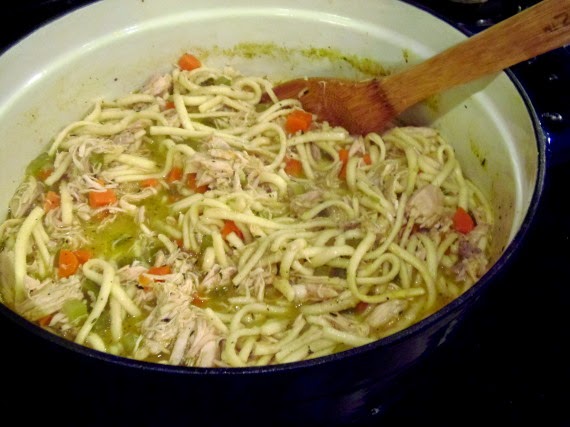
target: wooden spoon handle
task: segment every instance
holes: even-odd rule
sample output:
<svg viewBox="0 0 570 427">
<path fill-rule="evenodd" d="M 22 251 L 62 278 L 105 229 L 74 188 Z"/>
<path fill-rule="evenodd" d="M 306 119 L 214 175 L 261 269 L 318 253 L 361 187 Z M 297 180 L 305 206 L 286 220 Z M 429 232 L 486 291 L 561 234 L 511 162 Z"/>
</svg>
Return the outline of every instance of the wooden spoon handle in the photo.
<svg viewBox="0 0 570 427">
<path fill-rule="evenodd" d="M 487 29 L 417 65 L 401 72 L 382 79 L 382 86 L 390 104 L 399 114 L 414 104 L 454 86 L 472 81 L 485 75 L 501 71 L 511 66 L 546 52 L 570 43 L 570 0 L 545 0 Z"/>
</svg>

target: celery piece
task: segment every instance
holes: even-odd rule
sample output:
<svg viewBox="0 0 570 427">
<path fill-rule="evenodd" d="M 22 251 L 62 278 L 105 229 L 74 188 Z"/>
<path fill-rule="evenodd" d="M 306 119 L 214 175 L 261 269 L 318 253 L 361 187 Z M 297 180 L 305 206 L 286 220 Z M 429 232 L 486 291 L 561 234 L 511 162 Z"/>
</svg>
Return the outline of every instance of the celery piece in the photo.
<svg viewBox="0 0 570 427">
<path fill-rule="evenodd" d="M 216 78 L 214 82 L 217 85 L 222 85 L 231 86 L 232 82 L 231 79 L 228 78 L 224 76 L 219 76 L 221 77 Z"/>
<path fill-rule="evenodd" d="M 200 253 L 204 253 L 207 248 L 213 246 L 213 239 L 211 235 L 204 235 L 202 239 L 201 245 L 200 248 Z"/>
<path fill-rule="evenodd" d="M 43 152 L 31 162 L 28 166 L 26 170 L 26 174 L 30 176 L 37 176 L 41 171 L 51 167 L 53 167 L 53 159 L 47 152 Z"/>
<path fill-rule="evenodd" d="M 86 303 L 84 301 L 77 299 L 70 299 L 65 301 L 62 307 L 62 311 L 66 316 L 70 322 L 74 322 L 81 318 L 87 316 L 88 312 Z"/>
<path fill-rule="evenodd" d="M 125 352 L 125 353 L 130 354 L 134 351 L 139 335 L 132 332 L 126 332 L 121 339 L 121 344 L 122 342 Z"/>
</svg>

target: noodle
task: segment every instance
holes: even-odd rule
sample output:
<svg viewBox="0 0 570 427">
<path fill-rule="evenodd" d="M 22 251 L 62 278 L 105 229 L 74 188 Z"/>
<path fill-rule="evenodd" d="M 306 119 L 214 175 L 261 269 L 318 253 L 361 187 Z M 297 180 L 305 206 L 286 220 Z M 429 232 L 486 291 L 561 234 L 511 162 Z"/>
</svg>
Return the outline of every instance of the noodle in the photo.
<svg viewBox="0 0 570 427">
<path fill-rule="evenodd" d="M 203 66 L 190 71 L 175 68 L 167 74 L 153 76 L 137 91 L 112 101 L 96 100 L 89 115 L 64 127 L 46 151 L 30 164 L 24 180 L 12 198 L 8 217 L 0 226 L 0 289 L 3 302 L 28 319 L 61 336 L 99 351 L 151 362 L 203 367 L 254 366 L 293 362 L 320 357 L 379 340 L 431 315 L 474 284 L 487 270 L 494 214 L 483 193 L 465 176 L 451 146 L 433 128 L 405 126 L 363 136 L 351 135 L 344 129 L 311 120 L 305 128 L 291 130 L 288 120 L 302 109 L 298 100 L 277 100 L 270 79 L 244 76 L 233 68 L 216 69 Z M 271 101 L 261 102 L 264 92 Z"/>
</svg>

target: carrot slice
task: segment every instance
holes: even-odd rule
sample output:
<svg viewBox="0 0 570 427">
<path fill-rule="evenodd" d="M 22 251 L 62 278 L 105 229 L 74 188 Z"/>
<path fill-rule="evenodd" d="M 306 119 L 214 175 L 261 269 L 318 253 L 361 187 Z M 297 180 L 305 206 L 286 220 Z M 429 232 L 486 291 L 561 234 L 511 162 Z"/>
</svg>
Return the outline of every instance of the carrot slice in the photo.
<svg viewBox="0 0 570 427">
<path fill-rule="evenodd" d="M 138 280 L 139 284 L 146 290 L 150 290 L 150 289 L 149 285 L 152 281 L 153 280 L 143 273 L 139 275 Z"/>
<path fill-rule="evenodd" d="M 53 191 L 48 191 L 46 194 L 43 207 L 46 212 L 48 212 L 60 206 L 60 196 L 56 193 Z"/>
<path fill-rule="evenodd" d="M 91 251 L 87 249 L 78 249 L 74 251 L 73 252 L 81 266 L 83 264 L 93 257 L 93 255 Z"/>
<path fill-rule="evenodd" d="M 44 181 L 53 173 L 54 169 L 52 168 L 42 168 L 37 174 L 37 178 L 42 181 Z"/>
<path fill-rule="evenodd" d="M 166 177 L 166 181 L 170 183 L 177 181 L 178 181 L 182 178 L 183 172 L 181 168 L 179 167 L 173 167 L 167 175 Z"/>
<path fill-rule="evenodd" d="M 173 101 L 167 101 L 165 104 L 165 110 L 174 109 L 175 107 L 175 105 Z"/>
<path fill-rule="evenodd" d="M 195 56 L 188 53 L 185 53 L 179 58 L 178 63 L 179 67 L 183 70 L 191 71 L 202 66 L 202 65 L 199 59 L 195 57 Z"/>
<path fill-rule="evenodd" d="M 95 208 L 110 205 L 117 201 L 117 197 L 115 192 L 111 189 L 107 189 L 106 191 L 90 191 L 89 196 L 89 205 L 93 208 Z"/>
<path fill-rule="evenodd" d="M 138 279 L 140 285 L 144 286 L 146 290 L 150 290 L 148 286 L 153 280 L 147 275 L 166 275 L 171 273 L 171 268 L 167 264 L 162 266 L 154 266 L 149 268 L 146 273 L 141 274 Z M 154 280 L 158 282 L 162 282 L 164 280 L 158 279 Z"/>
<path fill-rule="evenodd" d="M 303 171 L 302 164 L 299 160 L 291 158 L 286 158 L 285 161 L 285 167 L 284 169 L 287 174 L 291 176 L 298 177 L 304 176 L 303 175 Z"/>
<path fill-rule="evenodd" d="M 51 314 L 41 318 L 38 320 L 38 324 L 43 327 L 48 327 L 53 317 L 53 314 Z"/>
<path fill-rule="evenodd" d="M 285 129 L 289 134 L 293 134 L 299 131 L 306 131 L 310 128 L 312 121 L 312 114 L 309 113 L 302 110 L 295 110 L 287 115 L 285 125 Z"/>
<path fill-rule="evenodd" d="M 159 185 L 159 181 L 157 179 L 153 178 L 149 178 L 141 181 L 140 184 L 141 187 L 156 187 Z"/>
<path fill-rule="evenodd" d="M 65 278 L 70 276 L 76 273 L 80 264 L 78 259 L 76 255 L 70 250 L 62 249 L 59 254 L 58 261 L 58 278 Z"/>
<path fill-rule="evenodd" d="M 202 308 L 206 306 L 207 304 L 207 300 L 202 298 L 201 298 L 197 293 L 193 295 L 193 298 L 191 304 Z"/>
<path fill-rule="evenodd" d="M 223 238 L 225 238 L 230 234 L 233 232 L 241 239 L 242 239 L 243 241 L 244 237 L 242 232 L 233 221 L 229 220 L 225 220 L 224 225 L 221 231 L 221 234 Z"/>
<path fill-rule="evenodd" d="M 349 158 L 349 151 L 346 149 L 340 149 L 339 152 L 339 158 L 342 163 L 342 166 L 340 171 L 339 172 L 339 176 L 342 180 L 346 178 L 346 171 L 347 165 Z"/>
<path fill-rule="evenodd" d="M 475 224 L 473 219 L 470 214 L 460 207 L 458 207 L 453 217 L 453 222 L 455 230 L 463 234 L 466 234 L 473 230 Z"/>
<path fill-rule="evenodd" d="M 166 274 L 170 274 L 171 270 L 169 265 L 160 265 L 162 266 L 153 267 L 149 268 L 147 272 L 149 274 L 154 274 L 158 276 L 163 276 Z"/>
<path fill-rule="evenodd" d="M 368 308 L 369 304 L 369 303 L 363 301 L 359 301 L 361 302 L 358 302 L 355 308 L 356 313 L 361 314 Z"/>
<path fill-rule="evenodd" d="M 209 189 L 208 185 L 204 185 L 198 186 L 197 183 L 197 174 L 195 173 L 189 173 L 187 177 L 187 186 L 191 189 L 197 193 L 204 193 Z"/>
<path fill-rule="evenodd" d="M 363 160 L 366 165 L 370 165 L 372 164 L 372 160 L 370 154 L 366 153 L 368 154 L 364 154 L 363 159 Z"/>
</svg>

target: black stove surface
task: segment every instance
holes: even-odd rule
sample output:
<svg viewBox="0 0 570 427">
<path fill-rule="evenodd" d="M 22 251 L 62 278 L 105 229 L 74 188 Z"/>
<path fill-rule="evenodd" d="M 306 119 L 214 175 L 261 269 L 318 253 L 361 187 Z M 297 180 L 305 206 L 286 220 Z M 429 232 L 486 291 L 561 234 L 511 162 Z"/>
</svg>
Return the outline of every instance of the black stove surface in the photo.
<svg viewBox="0 0 570 427">
<path fill-rule="evenodd" d="M 567 196 L 570 179 L 570 162 L 559 161 L 562 155 L 570 159 L 563 149 L 554 156 L 557 161 L 549 163 L 546 190 L 537 219 L 522 249 L 501 282 L 494 287 L 462 326 L 459 334 L 444 348 L 418 366 L 416 385 L 392 406 L 381 410 L 373 408 L 353 425 L 388 426 L 427 425 L 447 426 L 466 425 L 515 425 L 570 426 L 570 413 L 567 407 L 570 400 L 570 351 L 566 342 L 570 336 L 570 218 L 564 200 Z M 45 361 L 40 348 L 20 339 L 16 330 L 1 330 L 5 338 L 0 357 L 0 368 L 15 375 L 2 378 L 2 389 L 12 397 L 0 399 L 4 415 L 11 413 L 24 420 L 42 420 L 47 414 L 34 409 L 44 399 L 54 405 L 46 410 L 53 414 L 63 411 L 57 418 L 59 425 L 89 426 L 90 413 L 79 419 L 66 416 L 66 395 L 81 394 L 81 390 L 70 390 L 66 380 L 57 380 L 67 372 L 55 358 Z M 532 82 L 530 94 L 545 127 L 570 143 L 568 108 L 570 96 L 570 52 L 561 49 L 511 69 L 522 82 Z M 416 0 L 421 4 L 460 24 L 468 31 L 477 31 L 536 2 L 529 0 L 489 0 L 486 4 L 466 5 L 447 0 Z M 12 23 L 0 33 L 0 51 L 42 24 L 72 9 L 91 2 L 89 0 L 45 1 L 26 0 L 4 9 L 5 21 Z M 24 409 L 17 413 L 11 408 L 12 402 L 22 403 Z M 127 419 L 119 425 L 130 425 Z M 119 421 L 109 414 L 109 420 Z"/>
</svg>

